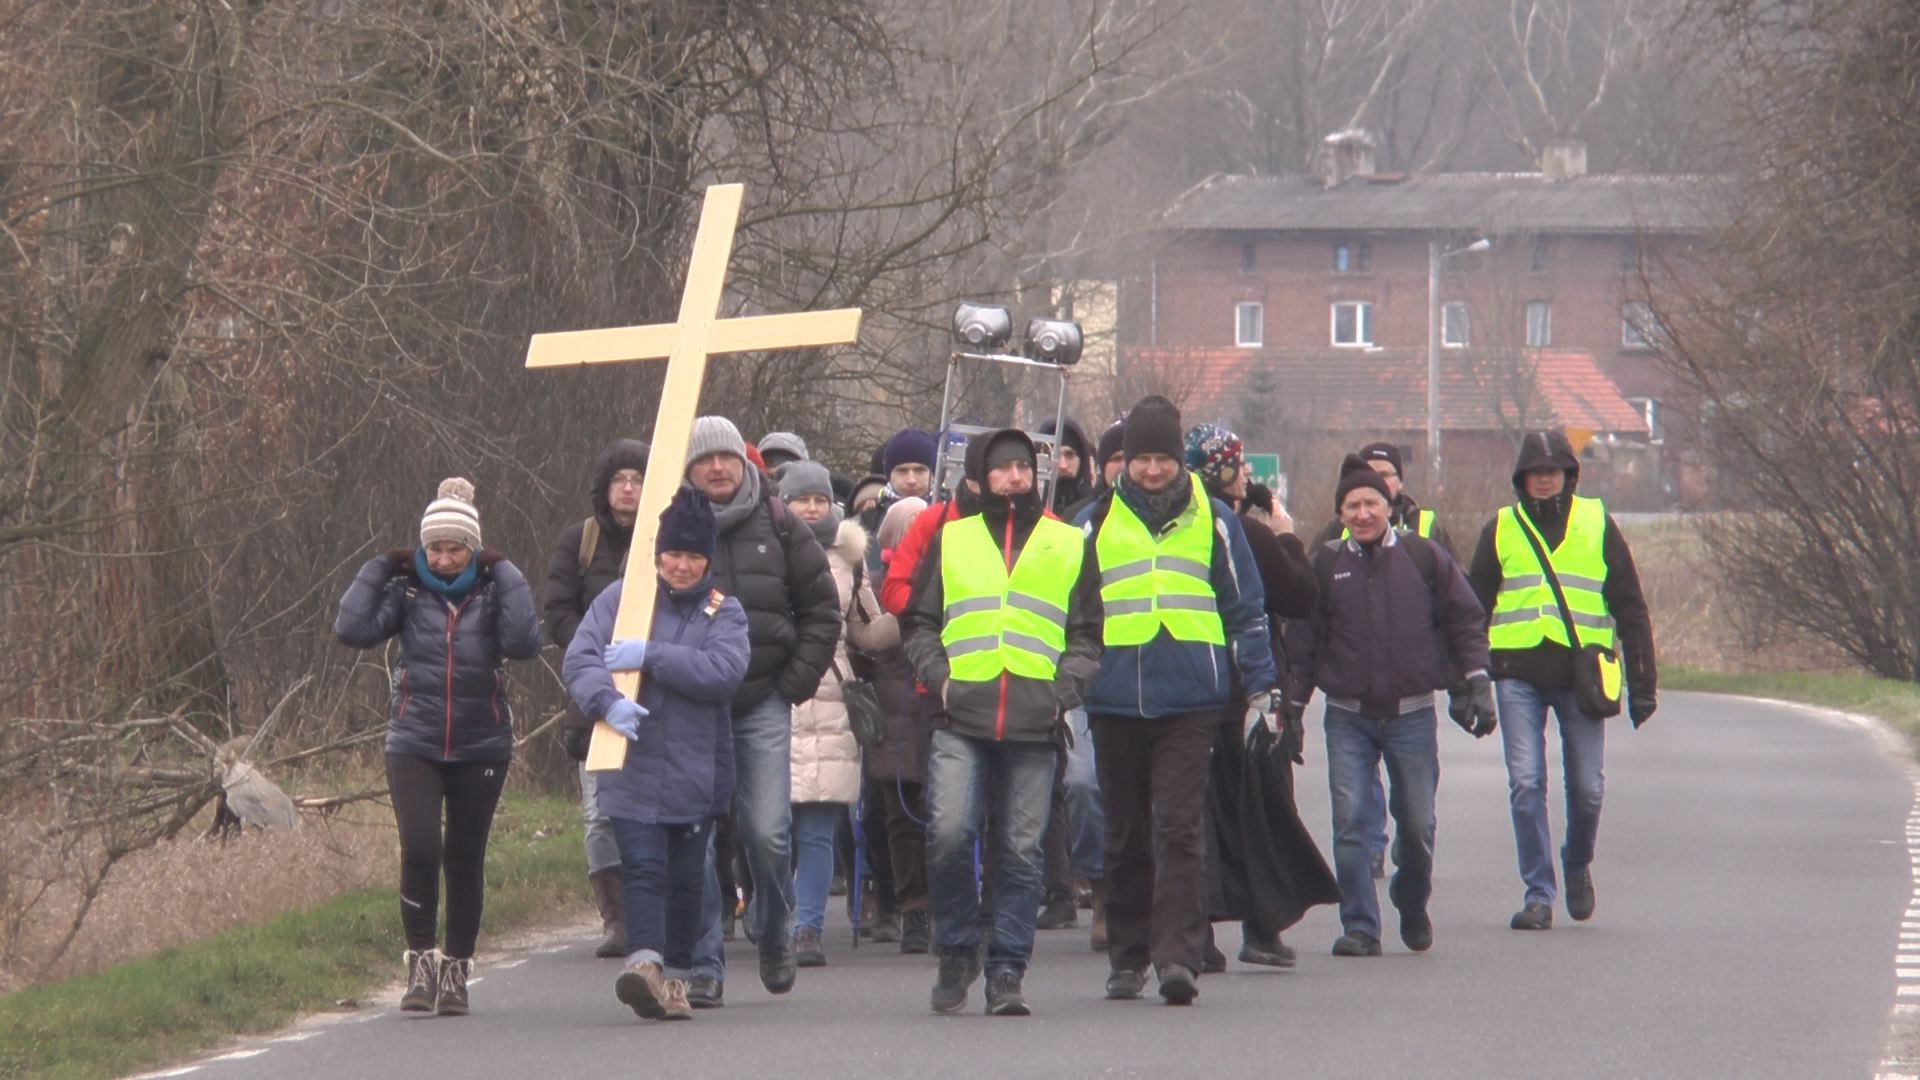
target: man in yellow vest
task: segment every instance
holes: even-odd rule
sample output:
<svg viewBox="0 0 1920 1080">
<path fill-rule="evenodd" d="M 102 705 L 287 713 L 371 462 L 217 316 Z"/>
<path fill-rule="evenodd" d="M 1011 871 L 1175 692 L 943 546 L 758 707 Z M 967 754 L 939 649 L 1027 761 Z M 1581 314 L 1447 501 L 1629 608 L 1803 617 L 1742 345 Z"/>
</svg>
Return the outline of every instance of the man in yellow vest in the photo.
<svg viewBox="0 0 1920 1080">
<path fill-rule="evenodd" d="M 1549 708 L 1559 720 L 1567 806 L 1566 834 L 1561 852 L 1567 913 L 1578 922 L 1591 918 L 1597 905 L 1591 871 L 1603 798 L 1605 720 L 1582 712 L 1575 687 L 1576 648 L 1600 645 L 1624 653 L 1627 711 L 1636 730 L 1655 712 L 1657 679 L 1651 619 L 1627 541 L 1600 501 L 1576 496 L 1580 462 L 1563 433 L 1533 432 L 1524 438 L 1512 479 L 1518 502 L 1498 512 L 1482 531 L 1468 572 L 1470 583 L 1489 615 L 1489 642 L 1496 687 L 1519 869 L 1525 888 L 1523 907 L 1509 921 L 1513 930 L 1550 930 L 1556 887 L 1546 795 L 1545 724 Z M 1535 548 L 1544 549 L 1567 604 L 1564 616 Z M 1578 643 L 1568 641 L 1567 621 L 1573 622 Z"/>
<path fill-rule="evenodd" d="M 1268 753 L 1276 737 L 1278 678 L 1268 638 L 1262 586 L 1238 516 L 1205 492 L 1199 479 L 1184 467 L 1184 429 L 1177 407 L 1158 395 L 1145 398 L 1130 410 L 1122 435 L 1123 469 L 1112 489 L 1081 514 L 1098 565 L 1104 651 L 1087 703 L 1105 812 L 1109 958 L 1106 997 L 1123 1001 L 1141 996 L 1150 964 L 1158 970 L 1160 995 L 1170 1005 L 1188 1005 L 1195 999 L 1207 940 L 1209 908 L 1204 812 L 1215 729 L 1224 713 L 1239 716 L 1250 748 Z M 1229 700 L 1236 663 L 1246 698 Z"/>
<path fill-rule="evenodd" d="M 927 781 L 929 822 L 928 872 L 939 973 L 930 999 L 933 1011 L 952 1014 L 965 1006 L 970 985 L 981 974 L 980 893 L 975 871 L 976 843 L 991 851 L 993 928 L 985 959 L 987 1013 L 998 1016 L 1029 1016 L 1021 982 L 1031 955 L 1042 886 L 1042 837 L 1047 823 L 1065 711 L 1078 707 L 1100 655 L 1099 584 L 1083 533 L 1043 512 L 1034 489 L 1035 450 L 1024 432 L 1008 429 L 970 442 L 965 473 L 980 491 L 971 511 L 941 525 L 917 566 L 911 598 L 900 615 L 906 650 L 920 683 L 941 699 L 944 715 L 933 734 Z"/>
</svg>

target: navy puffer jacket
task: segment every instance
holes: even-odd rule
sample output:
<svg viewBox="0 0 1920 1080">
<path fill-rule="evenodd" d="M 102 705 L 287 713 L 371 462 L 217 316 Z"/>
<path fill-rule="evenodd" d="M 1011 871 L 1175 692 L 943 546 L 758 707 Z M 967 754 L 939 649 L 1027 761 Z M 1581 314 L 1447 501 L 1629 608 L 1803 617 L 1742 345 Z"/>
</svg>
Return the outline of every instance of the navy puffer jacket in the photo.
<svg viewBox="0 0 1920 1080">
<path fill-rule="evenodd" d="M 511 757 L 514 733 L 504 686 L 503 664 L 506 659 L 531 659 L 539 653 L 541 640 L 532 594 L 524 576 L 511 562 L 485 550 L 474 557 L 482 562 L 471 590 L 456 604 L 419 584 L 411 559 L 397 573 L 387 555 L 375 557 L 364 565 L 342 598 L 334 632 L 350 648 L 371 649 L 398 635 L 401 644 L 393 676 L 385 750 L 444 762 L 505 761 Z"/>
</svg>

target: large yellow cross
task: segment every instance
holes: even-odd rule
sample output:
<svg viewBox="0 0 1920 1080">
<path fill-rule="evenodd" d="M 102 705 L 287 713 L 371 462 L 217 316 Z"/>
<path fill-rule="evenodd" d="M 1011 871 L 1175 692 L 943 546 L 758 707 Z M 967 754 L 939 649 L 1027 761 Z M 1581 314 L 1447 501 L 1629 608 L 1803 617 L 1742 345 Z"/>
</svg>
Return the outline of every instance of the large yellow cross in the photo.
<svg viewBox="0 0 1920 1080">
<path fill-rule="evenodd" d="M 810 347 L 854 342 L 862 311 L 853 309 L 722 319 L 717 316 L 743 194 L 742 184 L 722 184 L 707 188 L 676 323 L 533 335 L 525 366 L 540 368 L 667 358 L 667 366 L 613 636 L 616 641 L 649 636 L 656 599 L 654 553 L 659 517 L 684 478 L 686 453 L 709 355 Z M 589 770 L 619 769 L 624 763 L 627 742 L 602 721 L 594 729 L 586 765 Z M 637 701 L 639 674 L 616 673 L 616 688 Z"/>
</svg>

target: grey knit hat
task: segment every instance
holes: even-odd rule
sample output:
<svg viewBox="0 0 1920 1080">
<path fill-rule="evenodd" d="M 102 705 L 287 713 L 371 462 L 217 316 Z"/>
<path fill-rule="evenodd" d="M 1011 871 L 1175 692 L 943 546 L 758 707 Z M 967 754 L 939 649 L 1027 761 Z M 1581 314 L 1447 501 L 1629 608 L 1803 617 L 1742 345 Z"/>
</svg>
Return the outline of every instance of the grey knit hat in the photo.
<svg viewBox="0 0 1920 1080">
<path fill-rule="evenodd" d="M 481 525 L 477 510 L 473 504 L 474 488 L 471 482 L 462 477 L 452 477 L 442 481 L 437 490 L 437 497 L 427 508 L 421 521 L 420 538 L 423 547 L 437 541 L 449 540 L 461 542 L 472 551 L 482 547 Z"/>
<path fill-rule="evenodd" d="M 741 459 L 743 463 L 748 462 L 746 443 L 736 427 L 730 420 L 719 416 L 704 416 L 694 419 L 689 440 L 686 461 L 688 466 L 702 458 L 717 453 L 728 453 Z"/>
<path fill-rule="evenodd" d="M 756 447 L 771 468 L 780 464 L 771 460 L 771 455 L 781 454 L 798 461 L 811 461 L 808 448 L 802 437 L 790 432 L 773 432 L 762 437 Z"/>
</svg>

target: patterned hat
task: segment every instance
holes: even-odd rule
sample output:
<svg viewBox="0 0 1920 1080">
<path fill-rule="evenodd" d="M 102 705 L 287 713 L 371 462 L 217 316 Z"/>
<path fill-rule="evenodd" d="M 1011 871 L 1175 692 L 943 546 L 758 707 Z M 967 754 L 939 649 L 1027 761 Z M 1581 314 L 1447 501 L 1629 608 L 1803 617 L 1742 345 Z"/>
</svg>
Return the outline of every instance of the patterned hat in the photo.
<svg viewBox="0 0 1920 1080">
<path fill-rule="evenodd" d="M 1231 482 L 1245 466 L 1242 442 L 1237 435 L 1217 424 L 1200 424 L 1186 432 L 1184 444 L 1184 460 L 1188 469 L 1197 474 L 1208 488 L 1217 489 Z"/>
<path fill-rule="evenodd" d="M 475 490 L 469 479 L 453 477 L 442 481 L 437 490 L 437 497 L 427 508 L 421 521 L 420 540 L 423 547 L 442 540 L 458 541 L 473 551 L 482 547 L 480 520 L 473 502 Z"/>
</svg>

